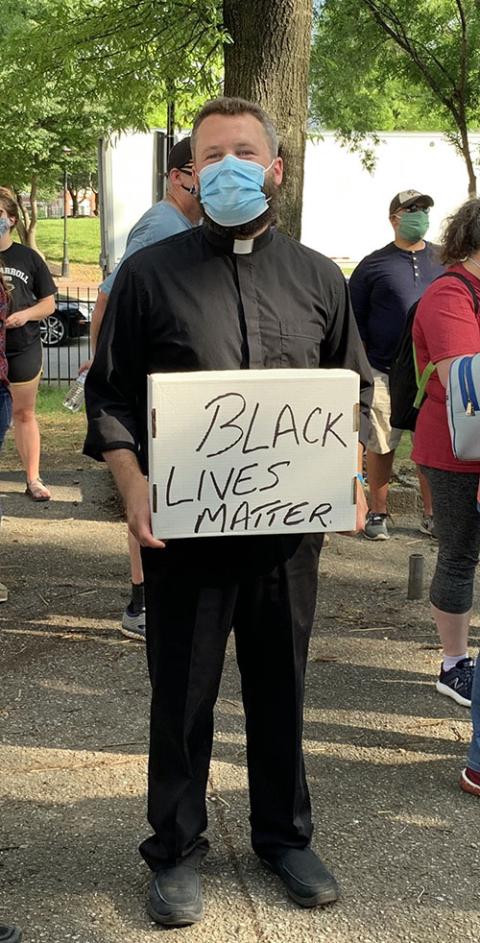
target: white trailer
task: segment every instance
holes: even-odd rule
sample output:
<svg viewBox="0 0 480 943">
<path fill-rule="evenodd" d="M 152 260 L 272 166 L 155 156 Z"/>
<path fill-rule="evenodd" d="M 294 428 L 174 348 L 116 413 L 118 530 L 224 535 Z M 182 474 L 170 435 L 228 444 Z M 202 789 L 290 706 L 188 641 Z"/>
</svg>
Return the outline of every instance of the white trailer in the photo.
<svg viewBox="0 0 480 943">
<path fill-rule="evenodd" d="M 320 140 L 308 141 L 306 150 L 302 232 L 302 242 L 332 258 L 357 261 L 369 252 L 392 240 L 392 230 L 388 220 L 388 207 L 393 196 L 401 190 L 413 188 L 430 194 L 435 201 L 428 238 L 437 241 L 443 219 L 467 199 L 467 175 L 462 157 L 441 133 L 378 132 L 380 142 L 375 149 L 376 163 L 373 173 L 369 173 L 362 165 L 359 155 L 341 147 L 332 132 L 323 132 Z M 99 142 L 99 185 L 101 232 L 101 267 L 107 275 L 122 256 L 129 230 L 146 209 L 164 196 L 167 143 L 166 132 L 156 129 L 145 134 L 127 132 Z M 480 133 L 470 135 L 473 152 L 478 154 Z"/>
<path fill-rule="evenodd" d="M 392 240 L 392 229 L 388 219 L 388 210 L 391 199 L 397 192 L 412 188 L 431 195 L 436 204 L 430 211 L 431 224 L 427 237 L 431 241 L 438 240 L 443 220 L 468 198 L 468 184 L 465 164 L 458 152 L 442 133 L 420 132 L 377 132 L 381 143 L 375 148 L 376 162 L 374 173 L 369 173 L 362 165 L 359 154 L 350 152 L 339 144 L 332 132 L 323 132 L 321 140 L 308 142 L 306 152 L 302 231 L 302 242 L 330 257 L 357 260 Z M 480 134 L 472 132 L 470 139 L 474 156 L 479 154 Z"/>
<path fill-rule="evenodd" d="M 128 233 L 134 224 L 147 209 L 164 196 L 167 152 L 167 136 L 164 130 L 155 129 L 145 133 L 126 132 L 100 140 L 98 152 L 99 182 L 99 212 L 101 224 L 101 245 L 100 266 L 105 276 L 111 272 L 123 254 Z"/>
</svg>

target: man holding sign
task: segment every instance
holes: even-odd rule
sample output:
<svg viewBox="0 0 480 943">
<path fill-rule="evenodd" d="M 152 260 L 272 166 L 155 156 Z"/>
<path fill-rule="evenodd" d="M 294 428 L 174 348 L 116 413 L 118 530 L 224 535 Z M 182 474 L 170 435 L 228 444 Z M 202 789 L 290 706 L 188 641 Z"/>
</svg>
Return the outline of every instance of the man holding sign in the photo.
<svg viewBox="0 0 480 943">
<path fill-rule="evenodd" d="M 229 631 L 234 627 L 246 722 L 253 851 L 283 880 L 290 897 L 305 908 L 330 903 L 338 897 L 337 883 L 310 847 L 312 820 L 302 752 L 304 677 L 316 597 L 318 561 L 324 533 L 200 536 L 166 541 L 153 537 L 147 485 L 147 378 L 148 374 L 283 368 L 345 368 L 360 374 L 361 398 L 360 441 L 366 443 L 372 378 L 354 320 L 343 275 L 331 261 L 276 231 L 276 194 L 284 173 L 275 131 L 268 116 L 257 105 L 242 100 L 222 98 L 206 104 L 197 117 L 192 134 L 194 180 L 203 206 L 204 226 L 142 250 L 125 262 L 115 281 L 93 365 L 85 386 L 89 425 L 85 454 L 108 461 L 125 502 L 129 525 L 142 546 L 147 610 L 147 649 L 152 689 L 148 814 L 154 834 L 141 844 L 141 853 L 153 872 L 148 909 L 156 923 L 178 927 L 200 920 L 203 911 L 198 866 L 207 849 L 206 789 L 213 735 L 213 715 Z M 361 484 L 357 482 L 357 530 L 364 527 L 366 504 Z"/>
</svg>

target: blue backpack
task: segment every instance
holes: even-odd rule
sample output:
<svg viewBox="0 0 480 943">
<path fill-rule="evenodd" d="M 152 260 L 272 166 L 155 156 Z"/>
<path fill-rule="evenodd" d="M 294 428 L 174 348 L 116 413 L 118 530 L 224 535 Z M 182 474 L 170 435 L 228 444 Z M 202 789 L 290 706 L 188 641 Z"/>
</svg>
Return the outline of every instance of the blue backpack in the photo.
<svg viewBox="0 0 480 943">
<path fill-rule="evenodd" d="M 455 359 L 450 366 L 446 393 L 447 413 L 453 453 L 459 461 L 480 461 L 480 353 L 471 356 L 463 356 Z"/>
</svg>

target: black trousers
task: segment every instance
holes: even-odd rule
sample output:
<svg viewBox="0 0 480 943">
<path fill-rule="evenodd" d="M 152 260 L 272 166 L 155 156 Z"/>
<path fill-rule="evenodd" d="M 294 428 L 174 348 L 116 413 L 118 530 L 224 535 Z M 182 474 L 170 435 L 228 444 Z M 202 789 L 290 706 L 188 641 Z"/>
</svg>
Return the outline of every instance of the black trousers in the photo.
<svg viewBox="0 0 480 943">
<path fill-rule="evenodd" d="M 142 856 L 153 871 L 209 846 L 202 834 L 207 826 L 206 791 L 213 736 L 213 711 L 219 688 L 228 635 L 233 625 L 246 721 L 252 845 L 257 854 L 272 852 L 281 847 L 305 847 L 310 841 L 312 830 L 310 801 L 305 775 L 302 747 L 304 676 L 315 607 L 319 553 L 324 538 L 319 535 L 208 538 L 170 542 L 164 551 L 142 550 L 147 616 L 147 651 L 152 690 L 148 796 L 148 819 L 155 833 L 140 846 Z"/>
</svg>

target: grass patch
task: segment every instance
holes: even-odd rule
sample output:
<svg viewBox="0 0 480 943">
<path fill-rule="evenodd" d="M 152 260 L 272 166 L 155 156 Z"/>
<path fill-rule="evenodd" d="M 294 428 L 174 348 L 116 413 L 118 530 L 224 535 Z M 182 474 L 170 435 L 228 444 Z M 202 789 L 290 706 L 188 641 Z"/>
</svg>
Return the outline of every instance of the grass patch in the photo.
<svg viewBox="0 0 480 943">
<path fill-rule="evenodd" d="M 98 262 L 100 250 L 100 221 L 98 217 L 67 218 L 68 253 L 70 262 L 98 266 Z M 64 226 L 63 219 L 39 219 L 37 226 L 37 242 L 39 248 L 49 261 L 61 262 L 63 255 L 63 236 Z"/>
<path fill-rule="evenodd" d="M 84 460 L 81 455 L 86 432 L 86 420 L 84 409 L 75 414 L 67 410 L 62 405 L 66 390 L 41 387 L 37 400 L 37 412 L 41 435 L 42 469 L 55 468 L 75 468 L 81 465 Z M 19 470 L 20 464 L 16 450 L 13 433 L 11 429 L 7 434 L 1 456 L 2 468 Z"/>
<path fill-rule="evenodd" d="M 63 401 L 67 391 L 67 387 L 61 388 L 51 387 L 41 384 L 37 400 L 37 411 L 38 415 L 43 415 L 47 416 L 58 413 L 61 416 L 68 415 L 68 411 L 63 406 Z M 72 418 L 76 415 L 72 413 Z"/>
<path fill-rule="evenodd" d="M 404 431 L 398 447 L 396 451 L 395 459 L 397 463 L 400 462 L 410 460 L 411 453 L 412 449 L 412 440 L 410 432 Z"/>
</svg>

